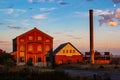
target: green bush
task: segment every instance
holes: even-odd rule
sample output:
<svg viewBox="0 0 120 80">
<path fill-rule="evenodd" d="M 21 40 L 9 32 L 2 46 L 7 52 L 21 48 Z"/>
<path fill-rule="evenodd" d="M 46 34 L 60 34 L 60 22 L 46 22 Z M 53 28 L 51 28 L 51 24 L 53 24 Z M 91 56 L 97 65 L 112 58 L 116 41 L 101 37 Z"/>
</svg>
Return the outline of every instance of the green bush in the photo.
<svg viewBox="0 0 120 80">
<path fill-rule="evenodd" d="M 32 60 L 30 58 L 26 63 L 27 66 L 33 66 Z"/>
<path fill-rule="evenodd" d="M 17 63 L 16 62 L 12 55 L 9 53 L 3 52 L 5 53 L 1 53 L 0 56 L 0 64 L 3 65 L 9 66 L 13 66 Z"/>
</svg>

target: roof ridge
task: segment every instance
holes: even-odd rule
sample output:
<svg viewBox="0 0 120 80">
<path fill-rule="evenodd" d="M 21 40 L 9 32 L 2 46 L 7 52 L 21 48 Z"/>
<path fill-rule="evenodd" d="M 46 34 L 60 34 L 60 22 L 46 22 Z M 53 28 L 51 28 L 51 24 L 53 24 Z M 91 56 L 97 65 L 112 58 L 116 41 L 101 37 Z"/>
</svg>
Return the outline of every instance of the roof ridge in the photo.
<svg viewBox="0 0 120 80">
<path fill-rule="evenodd" d="M 69 44 L 76 50 L 81 54 L 82 54 L 78 49 L 69 42 L 65 42 L 67 43 L 64 43 L 60 45 L 53 51 L 53 55 L 54 55 L 64 47 L 68 44 Z"/>
<path fill-rule="evenodd" d="M 37 30 L 41 32 L 41 33 L 46 35 L 52 38 L 53 38 L 53 37 L 49 35 L 46 33 L 45 33 L 37 28 L 35 27 L 32 29 L 27 31 L 22 34 L 21 34 L 18 36 L 16 38 L 21 36 L 34 30 Z"/>
</svg>

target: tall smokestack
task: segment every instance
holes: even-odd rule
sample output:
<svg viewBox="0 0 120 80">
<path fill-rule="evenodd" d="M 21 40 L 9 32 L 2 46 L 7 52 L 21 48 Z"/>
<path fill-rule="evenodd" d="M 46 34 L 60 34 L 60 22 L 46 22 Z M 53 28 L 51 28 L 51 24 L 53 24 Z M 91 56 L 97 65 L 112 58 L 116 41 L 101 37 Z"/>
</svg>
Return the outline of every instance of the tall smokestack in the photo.
<svg viewBox="0 0 120 80">
<path fill-rule="evenodd" d="M 89 10 L 89 15 L 90 19 L 89 17 L 90 30 L 90 49 L 91 59 L 91 63 L 94 64 L 94 32 L 93 28 L 94 30 L 93 21 L 93 10 Z"/>
</svg>

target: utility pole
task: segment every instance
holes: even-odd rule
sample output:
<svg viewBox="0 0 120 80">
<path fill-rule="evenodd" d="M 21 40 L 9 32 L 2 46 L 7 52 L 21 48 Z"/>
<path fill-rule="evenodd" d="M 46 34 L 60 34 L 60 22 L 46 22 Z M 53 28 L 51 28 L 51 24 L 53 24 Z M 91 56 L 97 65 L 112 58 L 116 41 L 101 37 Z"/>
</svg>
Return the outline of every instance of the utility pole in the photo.
<svg viewBox="0 0 120 80">
<path fill-rule="evenodd" d="M 91 64 L 94 64 L 94 32 L 93 19 L 93 10 L 91 10 L 93 9 L 89 10 L 89 18 L 90 30 L 90 52 Z"/>
</svg>

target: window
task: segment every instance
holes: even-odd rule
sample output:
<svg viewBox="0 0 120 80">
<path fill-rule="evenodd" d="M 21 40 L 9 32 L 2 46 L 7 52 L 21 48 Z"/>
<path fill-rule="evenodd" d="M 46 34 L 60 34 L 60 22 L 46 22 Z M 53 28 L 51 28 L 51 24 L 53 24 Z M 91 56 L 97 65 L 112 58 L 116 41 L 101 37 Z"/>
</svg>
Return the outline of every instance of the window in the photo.
<svg viewBox="0 0 120 80">
<path fill-rule="evenodd" d="M 20 62 L 24 62 L 24 58 L 22 57 L 20 57 Z"/>
<path fill-rule="evenodd" d="M 42 40 L 42 37 L 40 36 L 38 36 L 37 40 Z"/>
<path fill-rule="evenodd" d="M 28 37 L 29 40 L 33 40 L 33 37 L 31 36 Z"/>
<path fill-rule="evenodd" d="M 50 42 L 50 40 L 46 40 L 46 42 Z"/>
<path fill-rule="evenodd" d="M 65 50 L 63 50 L 63 53 L 65 53 Z"/>
<path fill-rule="evenodd" d="M 43 51 L 42 50 L 42 49 L 41 45 L 38 45 L 37 50 L 39 52 Z"/>
<path fill-rule="evenodd" d="M 20 52 L 20 57 L 24 57 L 25 55 L 25 53 L 24 52 Z"/>
<path fill-rule="evenodd" d="M 66 53 L 68 53 L 68 50 L 66 50 Z"/>
<path fill-rule="evenodd" d="M 28 46 L 28 51 L 31 51 L 29 52 L 33 51 L 33 46 L 31 45 Z"/>
<path fill-rule="evenodd" d="M 20 42 L 24 42 L 24 39 L 20 39 Z"/>
<path fill-rule="evenodd" d="M 20 51 L 25 51 L 25 46 L 23 45 L 20 46 Z"/>
<path fill-rule="evenodd" d="M 38 58 L 38 62 L 41 62 L 42 61 L 41 58 Z"/>
<path fill-rule="evenodd" d="M 32 62 L 33 62 L 33 58 L 29 58 L 29 61 Z"/>
<path fill-rule="evenodd" d="M 72 50 L 70 50 L 70 53 L 72 53 Z"/>
<path fill-rule="evenodd" d="M 73 53 L 75 53 L 75 50 L 73 50 Z"/>
<path fill-rule="evenodd" d="M 48 44 L 46 47 L 46 51 L 49 51 L 50 50 L 50 46 Z"/>
</svg>

